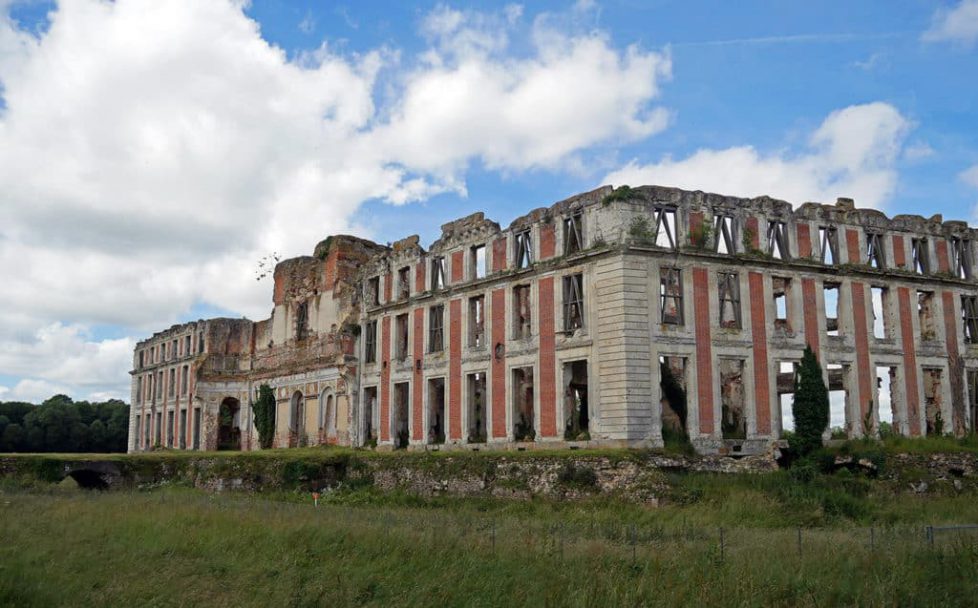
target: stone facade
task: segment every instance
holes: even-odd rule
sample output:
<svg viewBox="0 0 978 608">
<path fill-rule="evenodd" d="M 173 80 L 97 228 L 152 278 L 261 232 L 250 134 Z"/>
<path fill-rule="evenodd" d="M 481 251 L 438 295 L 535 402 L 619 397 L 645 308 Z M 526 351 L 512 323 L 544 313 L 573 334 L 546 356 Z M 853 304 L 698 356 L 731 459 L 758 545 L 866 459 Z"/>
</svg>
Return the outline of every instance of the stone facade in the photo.
<svg viewBox="0 0 978 608">
<path fill-rule="evenodd" d="M 249 408 L 260 383 L 271 384 L 279 400 L 277 446 L 324 442 L 430 449 L 434 446 L 489 448 L 573 445 L 660 446 L 666 433 L 684 429 L 700 452 L 763 453 L 781 436 L 783 408 L 790 406 L 795 367 L 807 344 L 817 353 L 847 436 L 877 435 L 883 427 L 908 436 L 972 430 L 978 410 L 978 298 L 973 231 L 965 223 L 917 216 L 888 217 L 842 198 L 834 205 L 807 203 L 799 207 L 765 197 L 746 199 L 649 186 L 614 190 L 606 187 L 530 212 L 503 229 L 479 213 L 443 225 L 442 236 L 425 251 L 415 235 L 387 247 L 348 237 L 332 237 L 317 247 L 315 256 L 284 261 L 276 269 L 273 317 L 256 323 L 220 319 L 175 327 L 137 345 L 133 387 L 133 450 L 156 444 L 181 446 L 157 434 L 158 416 L 172 410 L 186 446 L 217 447 L 221 401 L 237 398 L 242 449 L 257 445 Z M 192 375 L 186 392 L 146 401 L 147 381 L 188 365 Z M 183 408 L 201 409 L 202 425 L 181 426 Z M 178 359 L 158 361 L 155 352 L 176 338 Z M 190 356 L 179 349 L 180 336 L 191 335 Z M 203 350 L 194 350 L 196 335 L 207 335 Z M 134 441 L 147 427 L 151 441 Z"/>
</svg>

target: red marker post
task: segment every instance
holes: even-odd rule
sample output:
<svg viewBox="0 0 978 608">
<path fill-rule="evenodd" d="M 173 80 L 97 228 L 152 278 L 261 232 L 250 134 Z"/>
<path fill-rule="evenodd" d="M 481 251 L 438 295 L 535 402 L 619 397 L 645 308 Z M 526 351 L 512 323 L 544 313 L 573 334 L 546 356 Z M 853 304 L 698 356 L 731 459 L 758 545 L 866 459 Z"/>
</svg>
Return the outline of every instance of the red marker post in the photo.
<svg viewBox="0 0 978 608">
<path fill-rule="evenodd" d="M 312 492 L 312 497 L 314 501 L 314 506 L 318 508 L 318 502 L 320 495 L 318 492 Z"/>
</svg>

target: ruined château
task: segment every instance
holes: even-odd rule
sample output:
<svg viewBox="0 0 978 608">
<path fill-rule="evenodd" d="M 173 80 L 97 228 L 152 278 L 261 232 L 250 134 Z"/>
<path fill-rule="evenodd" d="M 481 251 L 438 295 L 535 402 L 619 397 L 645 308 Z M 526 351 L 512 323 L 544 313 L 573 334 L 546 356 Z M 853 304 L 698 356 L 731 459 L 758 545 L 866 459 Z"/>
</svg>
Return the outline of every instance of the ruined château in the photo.
<svg viewBox="0 0 978 608">
<path fill-rule="evenodd" d="M 909 215 L 890 217 L 842 198 L 832 205 L 806 203 L 798 208 L 768 197 L 748 199 L 650 186 L 598 189 L 531 212 L 503 228 L 478 213 L 443 225 L 441 237 L 425 251 L 416 235 L 387 246 L 348 236 L 333 236 L 318 244 L 312 256 L 283 260 L 274 271 L 273 314 L 266 320 L 210 319 L 175 326 L 137 344 L 133 364 L 129 451 L 162 446 L 185 449 L 258 449 L 252 409 L 260 384 L 270 385 L 277 399 L 275 446 L 326 444 L 420 448 L 442 445 L 474 448 L 581 445 L 660 446 L 664 434 L 685 432 L 701 452 L 750 453 L 764 450 L 780 437 L 794 388 L 795 370 L 806 344 L 816 352 L 848 437 L 876 435 L 883 429 L 908 436 L 964 432 L 978 424 L 978 285 L 975 278 L 975 232 L 963 222 Z"/>
</svg>

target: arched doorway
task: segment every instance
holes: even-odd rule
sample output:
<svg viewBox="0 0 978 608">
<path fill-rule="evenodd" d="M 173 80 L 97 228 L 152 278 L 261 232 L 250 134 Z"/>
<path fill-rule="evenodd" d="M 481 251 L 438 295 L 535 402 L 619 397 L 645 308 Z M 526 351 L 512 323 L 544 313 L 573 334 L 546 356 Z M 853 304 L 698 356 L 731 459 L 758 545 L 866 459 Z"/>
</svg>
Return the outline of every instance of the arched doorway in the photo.
<svg viewBox="0 0 978 608">
<path fill-rule="evenodd" d="M 290 445 L 294 447 L 302 443 L 299 439 L 303 437 L 304 429 L 304 418 L 305 414 L 304 409 L 305 400 L 300 390 L 296 391 L 291 398 L 290 411 Z"/>
<path fill-rule="evenodd" d="M 218 450 L 241 450 L 240 418 L 240 404 L 237 398 L 227 397 L 222 402 L 220 406 L 218 420 Z"/>
<path fill-rule="evenodd" d="M 335 400 L 333 395 L 329 389 L 325 389 L 320 396 L 320 429 L 325 440 L 335 439 L 336 433 L 336 423 Z"/>
</svg>

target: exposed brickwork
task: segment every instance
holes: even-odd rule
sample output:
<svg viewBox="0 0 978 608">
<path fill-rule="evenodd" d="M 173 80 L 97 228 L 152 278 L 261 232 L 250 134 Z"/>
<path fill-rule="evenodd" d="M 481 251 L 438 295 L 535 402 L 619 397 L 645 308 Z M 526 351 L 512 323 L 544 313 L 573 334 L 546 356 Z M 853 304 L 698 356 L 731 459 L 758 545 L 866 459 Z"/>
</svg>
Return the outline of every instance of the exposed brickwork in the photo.
<svg viewBox="0 0 978 608">
<path fill-rule="evenodd" d="M 507 241 L 505 237 L 496 238 L 492 243 L 492 271 L 497 272 L 505 270 L 507 265 L 506 261 L 507 251 Z"/>
<path fill-rule="evenodd" d="M 424 436 L 423 409 L 423 394 L 424 386 L 422 364 L 424 357 L 424 308 L 415 308 L 413 318 L 413 361 L 414 359 L 412 390 L 412 404 L 411 439 L 420 441 Z"/>
<path fill-rule="evenodd" d="M 768 356 L 764 288 L 764 275 L 752 271 L 748 276 L 751 296 L 751 327 L 753 347 L 754 386 L 756 410 L 756 425 L 757 433 L 765 435 L 771 432 L 770 394 L 769 381 Z"/>
<path fill-rule="evenodd" d="M 540 335 L 539 352 L 539 366 L 540 429 L 543 437 L 557 437 L 557 397 L 555 373 L 554 277 L 544 277 L 538 282 Z"/>
<path fill-rule="evenodd" d="M 938 271 L 944 273 L 950 272 L 950 268 L 948 248 L 948 242 L 944 239 L 937 239 L 935 243 L 938 262 Z"/>
<path fill-rule="evenodd" d="M 796 229 L 798 248 L 798 256 L 804 258 L 812 257 L 812 247 L 810 229 L 810 225 L 804 222 L 798 222 Z"/>
<path fill-rule="evenodd" d="M 461 282 L 464 277 L 464 269 L 465 271 L 464 260 L 465 260 L 463 251 L 457 251 L 452 253 L 451 258 L 451 281 L 453 284 Z"/>
<path fill-rule="evenodd" d="M 710 319 L 710 295 L 708 281 L 708 271 L 704 268 L 693 268 L 694 310 L 696 328 L 696 355 L 697 361 L 696 370 L 698 394 L 699 419 L 700 433 L 710 436 L 714 431 L 713 384 L 713 370 Z"/>
<path fill-rule="evenodd" d="M 490 325 L 491 341 L 489 345 L 491 358 L 491 407 L 492 435 L 496 438 L 503 438 L 507 436 L 506 421 L 506 396 L 505 381 L 506 369 L 504 357 L 496 357 L 497 344 L 500 350 L 505 350 L 506 289 L 495 289 L 491 295 L 491 312 Z"/>
<path fill-rule="evenodd" d="M 462 301 L 458 299 L 453 299 L 450 304 L 449 339 L 449 386 L 448 413 L 450 437 L 453 440 L 461 440 L 462 434 L 461 403 L 462 377 L 461 367 L 462 325 Z"/>
<path fill-rule="evenodd" d="M 392 273 L 386 273 L 384 280 L 384 302 L 386 303 L 391 301 L 392 288 L 393 282 L 393 277 Z"/>
<path fill-rule="evenodd" d="M 901 286 L 898 290 L 898 296 L 901 336 L 904 364 L 905 388 L 910 436 L 919 435 L 919 400 L 917 375 L 916 350 L 914 344 L 914 338 L 911 302 L 911 289 Z"/>
<path fill-rule="evenodd" d="M 904 238 L 900 235 L 894 235 L 892 238 L 892 246 L 894 262 L 895 266 L 902 268 L 906 266 L 907 262 L 905 253 Z"/>
<path fill-rule="evenodd" d="M 416 265 L 415 282 L 415 291 L 419 293 L 423 292 L 427 289 L 426 282 L 426 267 L 425 260 L 423 260 Z"/>
<path fill-rule="evenodd" d="M 848 263 L 853 264 L 861 264 L 863 261 L 859 245 L 859 234 L 856 229 L 845 229 L 846 242 L 848 259 Z"/>
<path fill-rule="evenodd" d="M 759 223 L 756 217 L 751 216 L 747 218 L 746 225 L 751 237 L 751 246 L 755 249 L 759 249 L 760 243 Z"/>
<path fill-rule="evenodd" d="M 698 243 L 692 243 L 693 235 L 701 234 L 702 227 L 704 219 L 704 214 L 699 211 L 694 211 L 689 214 L 689 232 L 692 246 L 701 246 L 704 244 Z"/>
<path fill-rule="evenodd" d="M 802 294 L 805 337 L 807 343 L 812 349 L 816 356 L 821 360 L 819 355 L 820 339 L 818 316 L 818 302 L 816 296 L 816 287 L 815 280 L 810 278 L 804 278 L 802 281 Z"/>
<path fill-rule="evenodd" d="M 390 365 L 391 319 L 388 315 L 381 320 L 381 359 L 382 367 L 380 377 L 380 423 L 379 436 L 381 441 L 390 441 Z"/>
<path fill-rule="evenodd" d="M 541 259 L 546 259 L 551 258 L 555 255 L 556 245 L 556 228 L 554 223 L 542 225 L 540 229 L 540 255 Z"/>
<path fill-rule="evenodd" d="M 860 425 L 865 418 L 870 408 L 872 397 L 872 388 L 871 379 L 875 377 L 870 361 L 869 348 L 869 333 L 870 329 L 867 324 L 866 291 L 866 284 L 858 282 L 852 282 L 851 289 L 852 312 L 854 320 L 854 332 L 856 351 L 856 359 L 858 383 L 860 399 L 859 407 L 860 415 Z"/>
</svg>

